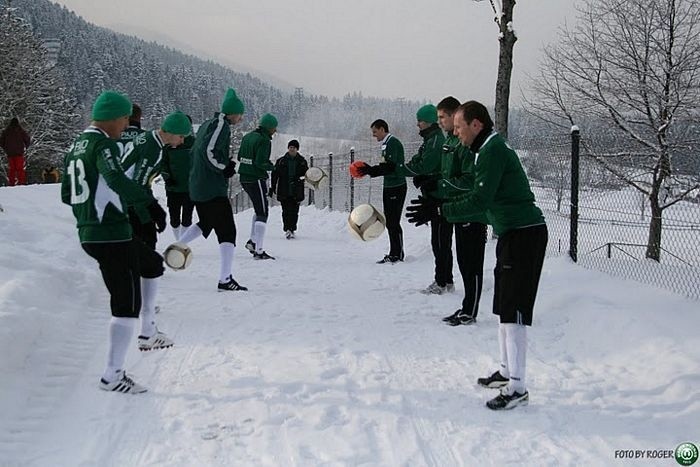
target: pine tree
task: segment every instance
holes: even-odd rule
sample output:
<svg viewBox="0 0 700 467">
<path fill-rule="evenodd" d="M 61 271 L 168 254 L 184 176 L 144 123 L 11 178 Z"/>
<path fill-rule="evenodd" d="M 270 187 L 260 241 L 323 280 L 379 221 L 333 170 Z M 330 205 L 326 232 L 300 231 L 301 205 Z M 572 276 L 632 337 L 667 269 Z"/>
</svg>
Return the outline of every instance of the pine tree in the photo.
<svg viewBox="0 0 700 467">
<path fill-rule="evenodd" d="M 17 15 L 15 10 L 3 6 L 0 10 L 0 54 L 3 58 L 0 62 L 0 121 L 4 123 L 13 117 L 17 117 L 32 138 L 32 144 L 26 155 L 28 181 L 37 181 L 43 168 L 53 165 L 59 167 L 64 153 L 74 136 L 79 124 L 79 115 L 76 103 L 67 90 L 58 70 L 50 65 L 40 41 L 33 34 L 27 23 Z"/>
</svg>

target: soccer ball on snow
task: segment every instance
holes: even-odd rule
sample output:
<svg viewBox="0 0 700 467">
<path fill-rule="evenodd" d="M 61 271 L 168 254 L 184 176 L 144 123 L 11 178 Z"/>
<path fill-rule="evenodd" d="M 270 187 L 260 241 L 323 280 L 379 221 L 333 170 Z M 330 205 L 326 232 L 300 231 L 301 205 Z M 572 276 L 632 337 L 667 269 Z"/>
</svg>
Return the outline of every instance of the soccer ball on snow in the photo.
<svg viewBox="0 0 700 467">
<path fill-rule="evenodd" d="M 311 167 L 306 171 L 305 176 L 305 181 L 307 185 L 310 189 L 316 190 L 328 183 L 328 177 L 326 173 L 321 168 L 317 167 Z"/>
<path fill-rule="evenodd" d="M 183 270 L 188 267 L 192 260 L 192 250 L 184 243 L 177 242 L 168 246 L 165 250 L 163 255 L 166 265 L 172 269 L 177 270 Z"/>
<path fill-rule="evenodd" d="M 363 241 L 370 241 L 379 237 L 384 230 L 386 222 L 383 214 L 370 204 L 363 204 L 356 207 L 350 214 L 348 220 L 349 231 L 357 238 Z"/>
</svg>

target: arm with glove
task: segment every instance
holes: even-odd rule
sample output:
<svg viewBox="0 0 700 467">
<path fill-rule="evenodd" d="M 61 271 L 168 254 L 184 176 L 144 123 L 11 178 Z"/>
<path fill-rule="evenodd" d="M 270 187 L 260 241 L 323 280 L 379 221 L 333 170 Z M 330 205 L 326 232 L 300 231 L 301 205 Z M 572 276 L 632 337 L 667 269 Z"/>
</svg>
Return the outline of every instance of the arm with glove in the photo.
<svg viewBox="0 0 700 467">
<path fill-rule="evenodd" d="M 441 210 L 443 201 L 428 197 L 421 196 L 416 199 L 411 200 L 409 205 L 406 209 L 407 212 L 405 216 L 409 222 L 418 226 L 426 224 L 437 219 L 441 214 Z"/>
<path fill-rule="evenodd" d="M 373 178 L 378 176 L 382 176 L 393 172 L 395 168 L 395 164 L 392 162 L 384 162 L 374 166 L 371 166 L 365 162 L 361 161 L 357 161 L 351 164 L 349 169 L 352 177 L 355 178 L 361 178 L 368 175 Z"/>
</svg>

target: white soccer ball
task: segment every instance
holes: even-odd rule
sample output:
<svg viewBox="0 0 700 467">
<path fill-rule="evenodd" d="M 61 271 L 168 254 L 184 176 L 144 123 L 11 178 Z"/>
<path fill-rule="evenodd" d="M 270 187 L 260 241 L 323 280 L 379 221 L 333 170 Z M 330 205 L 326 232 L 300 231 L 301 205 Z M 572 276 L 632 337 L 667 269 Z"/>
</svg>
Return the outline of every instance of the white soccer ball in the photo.
<svg viewBox="0 0 700 467">
<path fill-rule="evenodd" d="M 165 264 L 172 269 L 177 270 L 183 270 L 188 267 L 192 260 L 192 250 L 184 243 L 177 242 L 168 246 L 163 253 Z"/>
<path fill-rule="evenodd" d="M 306 184 L 310 189 L 316 190 L 328 183 L 328 177 L 324 170 L 318 167 L 312 167 L 307 170 L 304 177 Z"/>
<path fill-rule="evenodd" d="M 385 229 L 386 222 L 383 214 L 370 204 L 363 204 L 356 207 L 350 214 L 348 220 L 349 231 L 358 239 L 364 241 L 370 241 L 379 237 Z"/>
</svg>

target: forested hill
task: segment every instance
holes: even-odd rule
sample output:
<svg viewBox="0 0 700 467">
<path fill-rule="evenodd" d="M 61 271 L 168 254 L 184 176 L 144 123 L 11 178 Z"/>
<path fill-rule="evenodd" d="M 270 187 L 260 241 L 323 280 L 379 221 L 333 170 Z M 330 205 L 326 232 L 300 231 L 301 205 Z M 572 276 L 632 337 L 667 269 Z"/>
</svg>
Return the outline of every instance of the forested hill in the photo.
<svg viewBox="0 0 700 467">
<path fill-rule="evenodd" d="M 261 114 L 274 109 L 283 121 L 289 116 L 284 104 L 285 97 L 281 91 L 248 74 L 238 73 L 210 61 L 202 60 L 166 47 L 121 34 L 89 23 L 66 8 L 45 0 L 15 0 L 12 4 L 16 11 L 28 21 L 37 35 L 43 40 L 56 39 L 61 42 L 57 62 L 70 86 L 74 88 L 77 99 L 86 109 L 98 93 L 104 89 L 116 89 L 126 92 L 134 102 L 140 103 L 151 124 L 157 124 L 164 114 L 177 107 L 189 113 L 197 120 L 207 117 L 219 106 L 224 90 L 232 85 L 245 100 L 251 120 Z"/>
<path fill-rule="evenodd" d="M 279 118 L 280 126 L 288 132 L 338 138 L 369 138 L 369 123 L 377 118 L 383 118 L 390 122 L 395 133 L 415 138 L 415 112 L 420 103 L 401 100 L 365 97 L 361 93 L 351 92 L 341 99 L 298 93 L 287 93 L 247 73 L 240 73 L 208 60 L 204 60 L 155 43 L 118 33 L 89 23 L 65 7 L 43 0 L 13 0 L 12 5 L 17 13 L 28 21 L 37 36 L 42 40 L 57 39 L 60 43 L 57 65 L 85 112 L 102 89 L 116 89 L 125 92 L 144 109 L 144 125 L 151 126 L 157 125 L 165 114 L 175 108 L 185 111 L 199 122 L 218 109 L 224 90 L 234 86 L 246 103 L 246 114 L 244 128 L 254 124 L 259 116 L 272 111 Z"/>
</svg>

